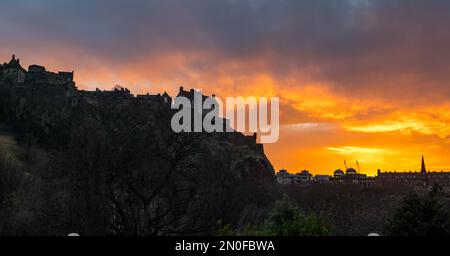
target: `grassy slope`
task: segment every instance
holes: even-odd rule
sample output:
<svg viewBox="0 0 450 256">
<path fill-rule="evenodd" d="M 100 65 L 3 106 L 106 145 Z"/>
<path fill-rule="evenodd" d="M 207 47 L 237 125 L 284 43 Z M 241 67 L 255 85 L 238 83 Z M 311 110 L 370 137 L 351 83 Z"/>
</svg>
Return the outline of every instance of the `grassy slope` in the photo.
<svg viewBox="0 0 450 256">
<path fill-rule="evenodd" d="M 47 151 L 35 145 L 28 146 L 20 142 L 16 139 L 18 135 L 11 131 L 10 127 L 0 123 L 0 154 L 10 159 L 20 167 L 25 170 L 35 170 L 43 166 L 49 159 L 49 155 Z"/>
</svg>

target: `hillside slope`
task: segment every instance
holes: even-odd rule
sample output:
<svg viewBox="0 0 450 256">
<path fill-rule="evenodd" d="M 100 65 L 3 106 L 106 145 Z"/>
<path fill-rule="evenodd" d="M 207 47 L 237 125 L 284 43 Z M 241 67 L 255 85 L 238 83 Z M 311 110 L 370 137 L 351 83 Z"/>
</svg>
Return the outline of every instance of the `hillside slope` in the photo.
<svg viewBox="0 0 450 256">
<path fill-rule="evenodd" d="M 28 81 L 20 84 L 4 80 L 0 84 L 0 121 L 10 128 L 0 130 L 0 142 L 11 145 L 8 150 L 3 150 L 0 172 L 3 195 L 0 212 L 3 217 L 3 234 L 40 234 L 61 235 L 73 232 L 90 235 L 114 234 L 119 235 L 150 235 L 213 234 L 218 222 L 237 225 L 245 215 L 259 214 L 270 202 L 275 189 L 274 171 L 261 146 L 256 144 L 253 137 L 247 137 L 239 133 L 173 133 L 170 127 L 171 109 L 152 109 L 147 103 L 122 96 L 121 91 L 95 95 L 94 99 L 76 94 L 76 105 L 73 97 L 59 93 L 61 88 L 51 84 L 38 84 Z M 16 160 L 12 161 L 6 155 L 13 155 Z"/>
</svg>

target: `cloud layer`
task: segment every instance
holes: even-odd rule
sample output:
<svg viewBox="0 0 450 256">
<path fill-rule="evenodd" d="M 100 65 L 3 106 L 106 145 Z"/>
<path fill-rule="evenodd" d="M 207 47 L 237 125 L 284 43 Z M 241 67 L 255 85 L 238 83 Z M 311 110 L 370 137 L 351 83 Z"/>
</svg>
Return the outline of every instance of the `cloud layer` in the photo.
<svg viewBox="0 0 450 256">
<path fill-rule="evenodd" d="M 296 123 L 298 129 L 284 129 L 285 136 L 301 141 L 312 134 L 317 142 L 299 146 L 281 154 L 277 150 L 291 147 L 282 141 L 269 150 L 275 165 L 298 169 L 304 167 L 323 170 L 342 161 L 342 154 L 353 148 L 351 157 L 357 157 L 356 149 L 381 148 L 380 154 L 387 158 L 388 147 L 397 150 L 426 150 L 435 155 L 435 167 L 450 167 L 443 154 L 449 152 L 450 96 L 450 35 L 450 2 L 445 0 L 372 0 L 279 0 L 230 0 L 218 1 L 184 0 L 123 1 L 115 0 L 62 0 L 4 0 L 0 9 L 0 57 L 6 60 L 12 52 L 20 55 L 26 64 L 41 63 L 52 69 L 75 69 L 78 84 L 85 89 L 112 88 L 116 82 L 131 88 L 136 93 L 166 89 L 173 94 L 178 86 L 203 88 L 207 93 L 215 93 L 221 96 L 243 95 L 268 96 L 276 95 L 282 98 L 282 122 L 287 128 Z M 388 160 L 378 160 L 373 163 L 367 162 L 371 172 L 379 165 L 395 168 L 395 164 L 387 164 Z M 327 166 L 318 160 L 319 156 L 333 159 Z M 398 134 L 403 140 L 390 140 L 392 133 Z M 308 164 L 300 161 L 304 156 L 312 156 Z M 318 124 L 315 130 L 302 124 Z M 374 140 L 378 140 L 378 145 L 370 145 Z M 284 158 L 290 155 L 298 161 Z M 411 166 L 405 162 L 399 168 Z"/>
</svg>

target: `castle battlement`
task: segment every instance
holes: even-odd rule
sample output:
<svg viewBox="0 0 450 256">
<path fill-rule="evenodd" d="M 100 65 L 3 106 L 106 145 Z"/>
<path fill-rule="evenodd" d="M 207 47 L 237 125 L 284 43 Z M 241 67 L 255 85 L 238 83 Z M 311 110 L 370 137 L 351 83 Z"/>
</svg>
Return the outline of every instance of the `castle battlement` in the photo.
<svg viewBox="0 0 450 256">
<path fill-rule="evenodd" d="M 139 94 L 135 96 L 126 88 L 120 86 L 116 86 L 111 90 L 103 90 L 97 89 L 93 91 L 79 90 L 76 86 L 74 79 L 74 71 L 68 72 L 64 71 L 54 72 L 47 70 L 45 66 L 34 64 L 29 66 L 27 71 L 22 67 L 19 60 L 13 55 L 9 62 L 0 65 L 0 83 L 10 87 L 15 91 L 17 96 L 24 95 L 46 95 L 57 99 L 65 98 L 72 107 L 82 104 L 87 104 L 98 105 L 110 101 L 119 101 L 123 104 L 135 102 L 145 105 L 152 109 L 159 110 L 171 110 L 172 99 L 167 92 L 159 93 L 154 95 L 150 94 Z M 193 89 L 186 91 L 181 87 L 178 96 L 183 96 L 193 101 L 195 92 L 202 93 Z M 202 94 L 202 101 L 206 100 L 209 97 Z"/>
<path fill-rule="evenodd" d="M 11 59 L 8 64 L 7 62 L 0 66 L 0 81 L 7 82 L 14 84 L 33 84 L 62 85 L 66 86 L 67 85 L 75 87 L 75 84 L 73 80 L 74 72 L 61 72 L 55 73 L 47 71 L 45 67 L 39 65 L 33 64 L 28 67 L 28 71 L 23 68 L 20 63 L 20 59 L 16 59 L 14 54 Z"/>
</svg>

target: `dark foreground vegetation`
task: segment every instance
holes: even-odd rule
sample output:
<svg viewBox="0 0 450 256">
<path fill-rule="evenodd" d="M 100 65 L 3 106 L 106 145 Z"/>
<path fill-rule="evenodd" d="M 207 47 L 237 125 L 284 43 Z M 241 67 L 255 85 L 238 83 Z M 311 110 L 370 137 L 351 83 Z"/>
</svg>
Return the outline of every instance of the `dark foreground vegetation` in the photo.
<svg viewBox="0 0 450 256">
<path fill-rule="evenodd" d="M 247 142 L 242 134 L 174 134 L 170 128 L 171 111 L 153 111 L 138 103 L 123 104 L 122 99 L 112 97 L 96 105 L 83 104 L 73 107 L 62 99 L 49 98 L 43 94 L 20 95 L 5 84 L 0 84 L 0 235 L 64 235 L 74 232 L 84 235 L 261 235 L 366 235 L 373 232 L 389 235 L 447 235 L 450 230 L 448 203 L 446 196 L 436 193 L 409 194 L 408 188 L 364 188 L 348 185 L 314 185 L 303 187 L 278 187 L 275 182 L 273 169 L 263 152 Z"/>
<path fill-rule="evenodd" d="M 98 95 L 95 103 L 83 102 L 74 106 L 64 98 L 48 95 L 48 91 L 36 89 L 31 93 L 21 93 L 14 84 L 0 84 L 0 235 L 64 235 L 74 231 L 83 235 L 169 235 L 214 234 L 219 220 L 236 226 L 244 218 L 253 219 L 260 209 L 266 208 L 275 198 L 276 192 L 273 167 L 258 146 L 242 134 L 173 133 L 170 127 L 172 112 L 168 109 L 156 110 L 143 103 L 122 98 L 120 94 Z"/>
</svg>

